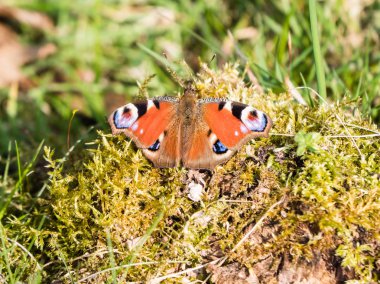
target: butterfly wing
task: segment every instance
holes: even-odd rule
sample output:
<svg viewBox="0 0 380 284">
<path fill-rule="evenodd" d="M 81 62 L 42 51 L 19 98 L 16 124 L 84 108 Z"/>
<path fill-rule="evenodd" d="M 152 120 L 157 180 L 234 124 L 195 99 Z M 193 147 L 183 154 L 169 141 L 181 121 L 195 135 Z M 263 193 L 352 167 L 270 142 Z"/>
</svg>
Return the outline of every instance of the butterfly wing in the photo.
<svg viewBox="0 0 380 284">
<path fill-rule="evenodd" d="M 234 150 L 230 150 L 225 147 L 219 142 L 217 137 L 211 130 L 202 117 L 199 117 L 199 119 L 195 120 L 194 126 L 192 129 L 193 131 L 188 136 L 190 137 L 185 137 L 183 144 L 182 159 L 183 166 L 187 168 L 196 169 L 213 169 L 215 166 L 228 160 L 235 152 Z"/>
<path fill-rule="evenodd" d="M 180 165 L 180 161 L 181 159 L 180 155 L 179 124 L 177 123 L 178 119 L 174 119 L 170 121 L 167 129 L 161 134 L 159 138 L 155 143 L 155 144 L 148 148 L 143 150 L 144 155 L 150 160 L 152 161 L 155 167 L 164 168 L 176 167 Z"/>
<path fill-rule="evenodd" d="M 203 169 L 212 169 L 217 165 L 226 161 L 245 143 L 255 137 L 267 137 L 272 124 L 271 120 L 266 114 L 247 105 L 236 102 L 218 100 L 210 102 L 201 101 L 198 105 L 198 115 L 193 127 L 193 131 L 185 141 L 182 160 L 185 167 Z"/>
<path fill-rule="evenodd" d="M 177 165 L 180 159 L 179 150 L 179 125 L 176 124 L 177 116 L 178 100 L 172 98 L 160 97 L 151 100 L 141 101 L 134 103 L 130 103 L 115 110 L 110 116 L 108 120 L 114 135 L 121 133 L 132 139 L 139 148 L 143 148 L 143 152 L 147 158 L 151 160 L 156 167 L 172 167 Z"/>
<path fill-rule="evenodd" d="M 215 102 L 204 103 L 202 106 L 204 119 L 212 131 L 217 137 L 220 142 L 229 149 L 236 150 L 252 138 L 261 137 L 268 137 L 269 131 L 272 125 L 272 122 L 268 115 L 250 106 L 238 102 L 226 101 L 213 101 Z"/>
</svg>

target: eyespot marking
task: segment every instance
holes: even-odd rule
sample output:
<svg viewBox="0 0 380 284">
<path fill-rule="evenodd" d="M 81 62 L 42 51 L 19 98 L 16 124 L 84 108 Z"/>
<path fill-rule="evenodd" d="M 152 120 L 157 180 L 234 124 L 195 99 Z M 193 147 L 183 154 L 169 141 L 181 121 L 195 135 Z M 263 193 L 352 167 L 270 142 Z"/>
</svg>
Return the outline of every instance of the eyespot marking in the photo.
<svg viewBox="0 0 380 284">
<path fill-rule="evenodd" d="M 252 120 L 257 119 L 258 115 L 257 116 L 257 111 L 255 110 L 251 110 L 253 111 L 249 112 L 248 117 L 249 120 Z"/>
<path fill-rule="evenodd" d="M 114 126 L 118 129 L 126 129 L 130 127 L 136 121 L 138 116 L 136 107 L 131 104 L 118 108 L 114 113 L 113 116 L 113 122 Z"/>
<path fill-rule="evenodd" d="M 263 132 L 266 128 L 268 124 L 268 119 L 266 115 L 262 112 L 257 110 L 250 107 L 248 110 L 248 108 L 244 110 L 241 114 L 241 119 L 245 126 L 251 131 L 259 132 Z"/>
<path fill-rule="evenodd" d="M 228 148 L 223 145 L 220 141 L 221 140 L 217 140 L 213 145 L 213 151 L 217 154 L 223 154 L 227 152 L 228 150 Z"/>
<path fill-rule="evenodd" d="M 160 141 L 157 139 L 155 143 L 148 148 L 148 150 L 152 151 L 156 151 L 159 150 L 160 146 Z"/>
</svg>

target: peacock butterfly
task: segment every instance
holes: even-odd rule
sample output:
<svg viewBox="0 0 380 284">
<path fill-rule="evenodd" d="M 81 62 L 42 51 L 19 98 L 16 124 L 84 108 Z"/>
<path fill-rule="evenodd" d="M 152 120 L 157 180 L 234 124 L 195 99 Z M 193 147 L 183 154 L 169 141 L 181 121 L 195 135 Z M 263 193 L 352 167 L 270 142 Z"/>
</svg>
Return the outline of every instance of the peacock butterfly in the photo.
<svg viewBox="0 0 380 284">
<path fill-rule="evenodd" d="M 237 102 L 213 98 L 197 100 L 195 88 L 188 87 L 181 98 L 169 97 L 158 97 L 125 105 L 115 110 L 109 117 L 108 121 L 112 129 L 113 135 L 123 133 L 132 139 L 145 155 L 157 167 L 166 168 L 182 165 L 187 168 L 196 169 L 212 169 L 217 165 L 226 161 L 245 143 L 255 137 L 267 137 L 272 124 L 271 120 L 266 114 L 247 105 Z"/>
</svg>

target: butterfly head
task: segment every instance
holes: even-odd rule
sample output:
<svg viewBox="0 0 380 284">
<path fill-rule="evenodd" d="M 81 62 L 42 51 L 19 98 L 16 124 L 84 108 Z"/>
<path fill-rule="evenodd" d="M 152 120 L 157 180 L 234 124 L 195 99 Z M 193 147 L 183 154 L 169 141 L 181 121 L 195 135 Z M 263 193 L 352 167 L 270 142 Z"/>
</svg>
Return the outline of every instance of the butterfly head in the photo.
<svg viewBox="0 0 380 284">
<path fill-rule="evenodd" d="M 184 96 L 187 97 L 192 97 L 196 98 L 196 93 L 197 93 L 195 88 L 194 88 L 192 84 L 189 84 L 186 88 L 184 92 Z"/>
</svg>

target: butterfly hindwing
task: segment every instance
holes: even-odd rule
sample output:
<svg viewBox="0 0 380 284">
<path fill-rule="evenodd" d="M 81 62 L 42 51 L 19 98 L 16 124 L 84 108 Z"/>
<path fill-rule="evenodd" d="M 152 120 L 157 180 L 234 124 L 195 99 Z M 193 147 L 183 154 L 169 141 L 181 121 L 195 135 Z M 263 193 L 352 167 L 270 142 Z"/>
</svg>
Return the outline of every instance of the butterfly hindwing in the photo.
<svg viewBox="0 0 380 284">
<path fill-rule="evenodd" d="M 178 137 L 179 131 L 179 124 L 173 124 L 169 125 L 168 129 L 163 132 L 153 146 L 143 150 L 144 155 L 150 160 L 151 160 L 156 167 L 162 168 L 175 167 L 180 165 L 180 154 L 179 135 Z"/>
<path fill-rule="evenodd" d="M 206 102 L 201 105 L 203 112 L 203 116 L 205 121 L 221 143 L 222 145 L 231 150 L 235 150 L 252 138 L 259 137 L 267 137 L 272 124 L 271 119 L 266 114 L 247 105 L 241 103 L 221 100 L 217 100 L 212 102 Z"/>
<path fill-rule="evenodd" d="M 195 120 L 193 131 L 185 140 L 183 144 L 183 149 L 182 160 L 184 167 L 188 168 L 197 169 L 213 169 L 217 165 L 226 161 L 236 152 L 223 146 L 216 136 L 201 117 L 197 120 Z"/>
</svg>

